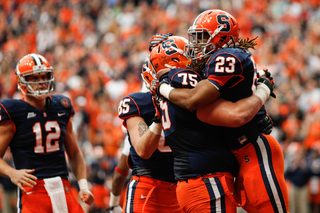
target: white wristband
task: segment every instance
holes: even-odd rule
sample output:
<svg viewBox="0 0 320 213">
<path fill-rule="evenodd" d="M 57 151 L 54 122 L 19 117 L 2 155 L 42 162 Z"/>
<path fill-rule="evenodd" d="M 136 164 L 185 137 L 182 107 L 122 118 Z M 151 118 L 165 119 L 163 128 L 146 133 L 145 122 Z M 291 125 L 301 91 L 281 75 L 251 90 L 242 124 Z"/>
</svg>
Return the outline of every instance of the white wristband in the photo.
<svg viewBox="0 0 320 213">
<path fill-rule="evenodd" d="M 159 91 L 161 95 L 162 95 L 166 98 L 169 99 L 169 95 L 170 93 L 174 88 L 167 84 L 162 84 L 160 87 Z"/>
<path fill-rule="evenodd" d="M 85 190 L 89 190 L 88 184 L 86 179 L 82 178 L 84 179 L 80 179 L 78 182 L 78 183 L 80 190 L 87 189 Z"/>
<path fill-rule="evenodd" d="M 157 123 L 153 122 L 149 127 L 149 130 L 155 134 L 156 135 L 161 135 L 162 127 L 161 123 Z"/>
<path fill-rule="evenodd" d="M 109 205 L 110 207 L 119 205 L 120 198 L 120 194 L 119 196 L 115 196 L 111 191 L 110 193 L 110 198 Z"/>
<path fill-rule="evenodd" d="M 257 85 L 257 89 L 254 93 L 253 95 L 255 95 L 261 99 L 263 105 L 269 97 L 271 92 L 268 86 L 262 83 Z"/>
</svg>

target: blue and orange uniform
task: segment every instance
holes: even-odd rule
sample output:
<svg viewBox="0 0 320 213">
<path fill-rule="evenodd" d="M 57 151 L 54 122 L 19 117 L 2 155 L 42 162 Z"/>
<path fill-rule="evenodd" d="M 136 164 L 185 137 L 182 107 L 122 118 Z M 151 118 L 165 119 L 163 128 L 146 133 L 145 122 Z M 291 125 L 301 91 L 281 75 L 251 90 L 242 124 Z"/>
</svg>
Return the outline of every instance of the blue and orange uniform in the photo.
<svg viewBox="0 0 320 213">
<path fill-rule="evenodd" d="M 5 99 L 0 102 L 0 122 L 10 121 L 14 124 L 15 134 L 9 145 L 13 156 L 15 167 L 17 170 L 24 169 L 35 169 L 33 175 L 38 178 L 37 183 L 33 188 L 24 185 L 26 192 L 23 192 L 18 188 L 18 213 L 38 212 L 40 211 L 47 212 L 52 212 L 52 209 L 43 209 L 42 206 L 50 206 L 50 199 L 44 185 L 44 179 L 55 177 L 61 177 L 63 184 L 69 212 L 84 212 L 82 208 L 70 191 L 70 184 L 68 180 L 68 169 L 65 156 L 65 150 L 63 144 L 66 131 L 66 127 L 70 119 L 75 112 L 70 99 L 61 95 L 52 95 L 47 98 L 47 104 L 45 110 L 39 110 L 21 99 Z"/>
<path fill-rule="evenodd" d="M 260 134 L 258 130 L 258 125 L 262 120 L 266 113 L 264 105 L 254 118 L 249 123 L 237 128 L 223 128 L 221 132 L 230 149 L 237 159 L 240 166 L 240 171 L 237 180 L 237 187 L 241 188 L 243 187 L 246 193 L 246 203 L 243 207 L 246 211 L 254 213 L 254 212 L 265 213 L 273 212 L 285 213 L 289 211 L 287 188 L 284 177 L 284 163 L 283 154 L 280 145 L 272 136 L 268 135 Z M 225 49 L 220 49 L 209 58 L 205 66 L 204 77 L 214 85 L 221 93 L 221 98 L 234 102 L 252 95 L 255 88 L 256 66 L 251 54 L 248 50 L 237 48 L 227 48 Z"/>
<path fill-rule="evenodd" d="M 129 163 L 132 168 L 132 177 L 127 186 L 127 190 L 122 212 L 154 212 L 182 212 L 176 197 L 176 183 L 173 171 L 173 155 L 171 149 L 167 146 L 163 138 L 160 139 L 158 148 L 149 159 L 143 159 L 136 153 L 135 148 L 131 145 L 129 157 Z M 142 117 L 147 125 L 150 126 L 155 115 L 155 110 L 152 98 L 152 94 L 149 92 L 145 93 L 139 92 L 128 95 L 121 100 L 120 106 L 124 107 L 119 112 L 119 117 L 124 120 L 124 125 L 126 127 L 125 120 L 133 116 L 138 116 Z M 129 142 L 131 143 L 130 136 L 129 137 Z"/>
<path fill-rule="evenodd" d="M 236 159 L 223 141 L 220 133 L 222 128 L 210 125 L 202 122 L 197 118 L 196 113 L 173 104 L 169 100 L 165 99 L 160 103 L 162 119 L 162 124 L 164 131 L 166 141 L 172 150 L 174 155 L 174 171 L 175 177 L 178 182 L 177 191 L 177 197 L 180 205 L 185 212 L 225 212 L 227 213 L 236 212 L 236 203 L 232 195 L 234 192 L 234 178 L 238 173 L 238 164 Z M 193 88 L 201 79 L 200 75 L 193 70 L 185 69 L 172 69 L 169 73 L 170 82 L 172 87 L 179 88 Z"/>
</svg>

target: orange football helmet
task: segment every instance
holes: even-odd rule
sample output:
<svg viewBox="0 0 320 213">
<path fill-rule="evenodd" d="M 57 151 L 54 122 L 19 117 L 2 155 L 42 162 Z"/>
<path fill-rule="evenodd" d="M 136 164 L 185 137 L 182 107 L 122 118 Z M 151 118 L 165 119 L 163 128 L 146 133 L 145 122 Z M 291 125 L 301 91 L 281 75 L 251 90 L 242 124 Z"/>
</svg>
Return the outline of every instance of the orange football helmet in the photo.
<svg viewBox="0 0 320 213">
<path fill-rule="evenodd" d="M 170 36 L 160 44 L 153 48 L 150 54 L 150 62 L 152 67 L 156 73 L 156 78 L 158 79 L 166 73 L 171 69 L 176 68 L 185 68 L 191 63 L 186 56 L 184 52 L 185 45 L 187 44 L 187 39 L 183 37 L 179 36 Z"/>
<path fill-rule="evenodd" d="M 198 15 L 193 24 L 188 30 L 188 43 L 185 50 L 187 56 L 193 60 L 193 62 L 201 60 L 206 55 L 212 54 L 222 48 L 234 47 L 238 41 L 240 28 L 238 23 L 236 19 L 230 14 L 226 12 L 221 10 L 214 9 L 205 11 Z"/>
<path fill-rule="evenodd" d="M 150 62 L 150 55 L 148 55 L 148 56 L 145 60 L 142 67 L 142 71 L 141 75 L 145 85 L 148 90 L 155 94 L 155 91 L 159 83 L 158 79 L 156 78 L 156 74 L 155 70 Z"/>
<path fill-rule="evenodd" d="M 46 58 L 38 54 L 33 53 L 25 56 L 21 59 L 20 60 L 16 66 L 16 68 L 15 72 L 18 85 L 18 87 L 24 94 L 33 96 L 38 97 L 46 95 L 53 91 L 53 84 L 54 78 L 53 73 L 53 69 L 50 65 Z M 47 73 L 48 77 L 46 78 L 49 80 L 39 81 L 27 81 L 25 77 L 36 74 L 40 74 L 42 73 Z M 39 85 L 41 84 L 46 84 L 48 85 L 46 89 L 40 89 Z M 37 89 L 36 90 L 30 85 L 37 85 Z"/>
</svg>

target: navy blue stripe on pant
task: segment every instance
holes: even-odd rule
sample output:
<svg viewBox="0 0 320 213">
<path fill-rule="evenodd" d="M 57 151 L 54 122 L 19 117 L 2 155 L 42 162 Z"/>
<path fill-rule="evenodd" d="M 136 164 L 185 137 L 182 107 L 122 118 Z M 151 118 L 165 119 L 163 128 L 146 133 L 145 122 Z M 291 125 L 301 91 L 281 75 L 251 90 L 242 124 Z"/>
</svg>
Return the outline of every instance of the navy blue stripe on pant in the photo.
<svg viewBox="0 0 320 213">
<path fill-rule="evenodd" d="M 253 143 L 259 163 L 260 169 L 261 174 L 267 191 L 268 195 L 273 207 L 275 213 L 287 213 L 286 208 L 282 192 L 278 181 L 276 177 L 273 165 L 271 148 L 270 147 L 268 140 L 262 135 L 260 135 L 257 140 L 256 143 Z"/>
</svg>

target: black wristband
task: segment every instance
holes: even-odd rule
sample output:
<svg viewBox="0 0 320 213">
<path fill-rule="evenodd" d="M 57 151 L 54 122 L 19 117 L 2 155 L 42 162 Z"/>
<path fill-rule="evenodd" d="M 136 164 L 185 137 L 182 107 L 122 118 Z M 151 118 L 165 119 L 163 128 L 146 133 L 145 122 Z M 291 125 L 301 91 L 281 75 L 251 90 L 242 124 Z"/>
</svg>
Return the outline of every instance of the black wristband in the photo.
<svg viewBox="0 0 320 213">
<path fill-rule="evenodd" d="M 260 77 L 258 80 L 258 82 L 265 84 L 267 86 L 268 86 L 269 89 L 272 94 L 273 88 L 273 86 L 269 79 L 265 77 Z"/>
<path fill-rule="evenodd" d="M 159 116 L 155 116 L 151 121 L 155 123 L 161 123 L 161 120 Z"/>
</svg>

